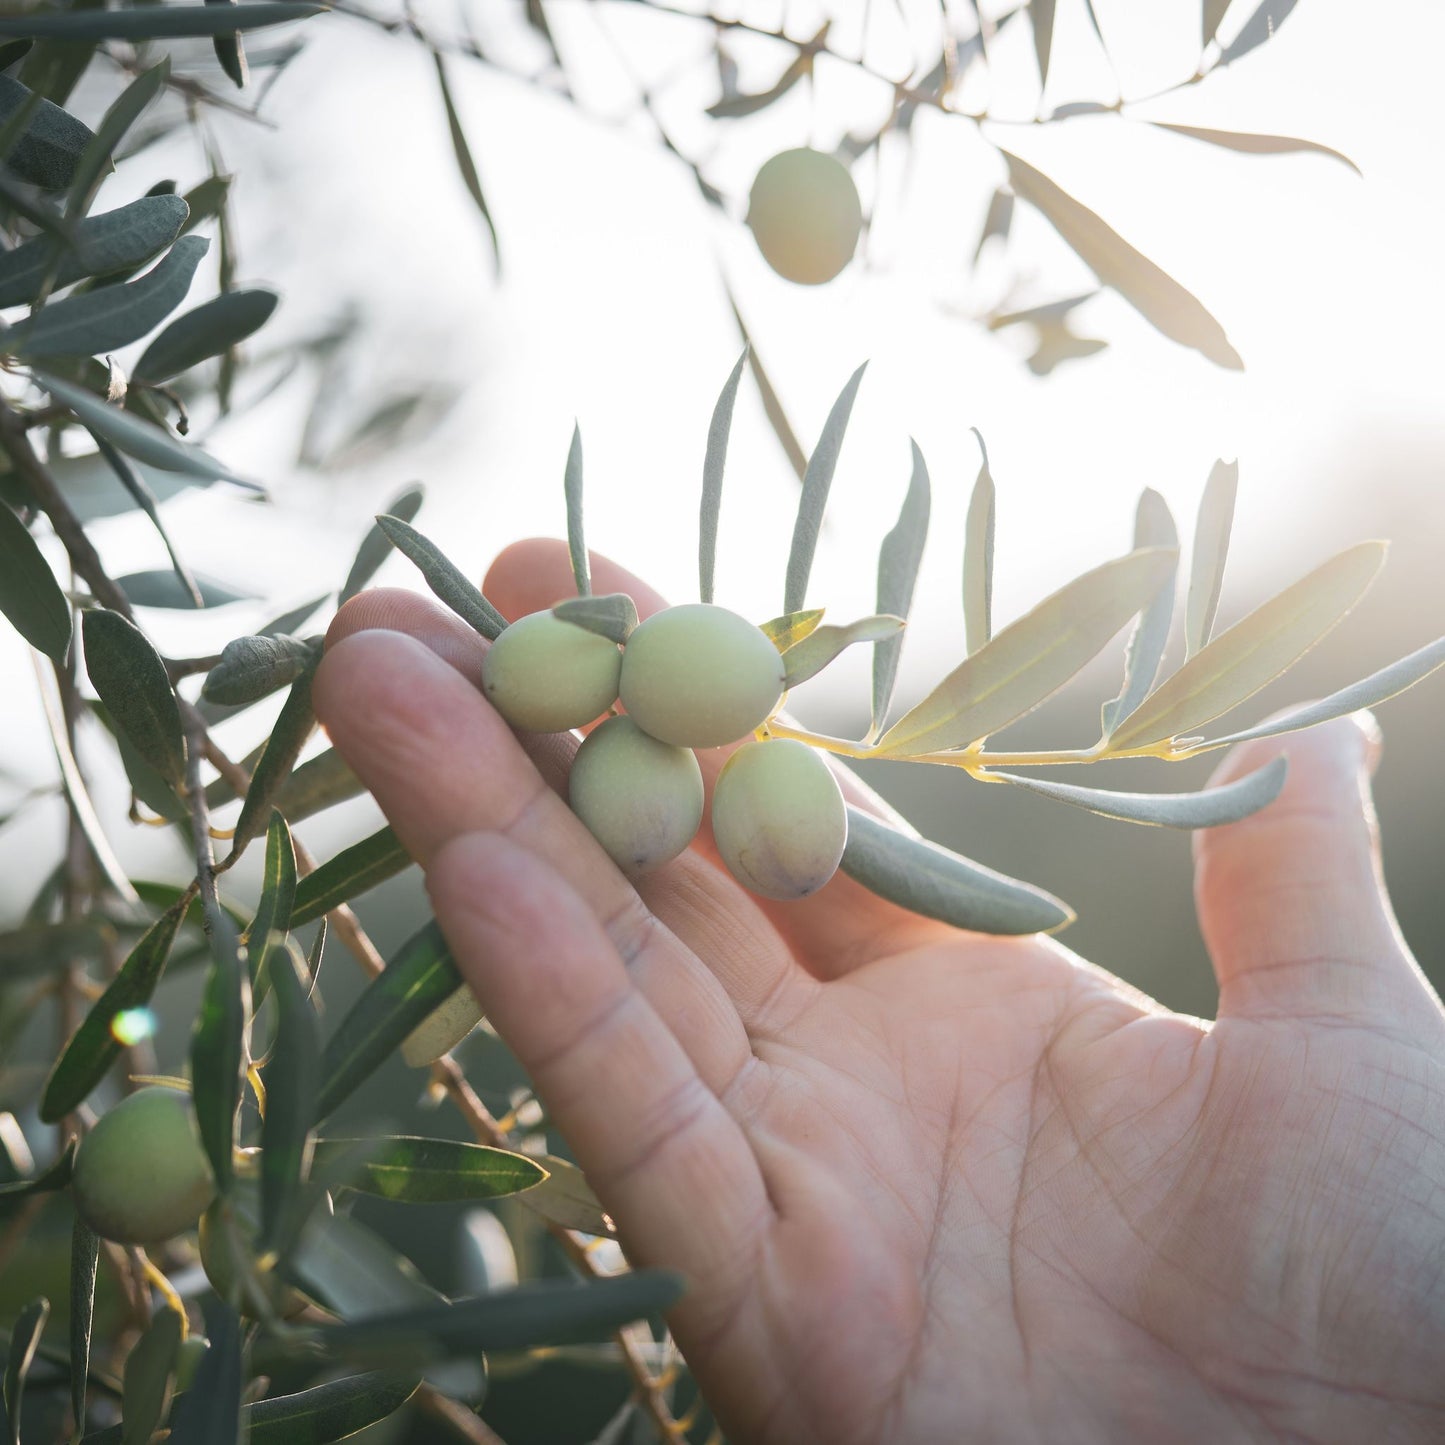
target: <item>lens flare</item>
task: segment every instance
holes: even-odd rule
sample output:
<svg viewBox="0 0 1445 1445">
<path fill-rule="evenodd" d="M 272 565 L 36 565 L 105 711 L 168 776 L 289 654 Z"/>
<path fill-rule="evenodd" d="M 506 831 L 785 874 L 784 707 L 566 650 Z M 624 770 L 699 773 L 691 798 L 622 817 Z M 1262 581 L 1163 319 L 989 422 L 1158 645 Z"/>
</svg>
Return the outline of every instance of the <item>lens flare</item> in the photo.
<svg viewBox="0 0 1445 1445">
<path fill-rule="evenodd" d="M 158 1022 L 153 1012 L 147 1008 L 140 1007 L 120 1011 L 112 1021 L 111 1030 L 113 1037 L 124 1046 L 132 1046 L 154 1036 Z"/>
</svg>

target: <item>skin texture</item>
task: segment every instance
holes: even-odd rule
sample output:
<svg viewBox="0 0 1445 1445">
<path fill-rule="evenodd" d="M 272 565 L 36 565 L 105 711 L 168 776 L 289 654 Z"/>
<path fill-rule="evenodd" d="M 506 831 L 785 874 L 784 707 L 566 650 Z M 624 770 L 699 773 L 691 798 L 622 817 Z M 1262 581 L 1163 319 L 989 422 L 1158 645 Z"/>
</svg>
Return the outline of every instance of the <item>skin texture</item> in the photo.
<svg viewBox="0 0 1445 1445">
<path fill-rule="evenodd" d="M 425 869 L 435 911 L 482 1006 L 528 1070 L 639 1263 L 681 1270 L 690 1286 L 670 1322 L 730 1440 L 785 1445 L 956 1445 L 960 1442 L 1424 1442 L 1445 1435 L 1445 1014 L 1404 946 L 1383 889 L 1369 786 L 1379 739 L 1368 715 L 1240 749 L 1221 766 L 1220 782 L 1288 751 L 1291 775 L 1281 798 L 1252 820 L 1196 834 L 1198 915 L 1222 989 L 1217 1021 L 1176 1016 L 1049 938 L 994 939 L 955 931 L 884 905 L 842 875 L 801 903 L 769 904 L 751 897 L 718 866 L 707 832 L 676 861 L 631 886 L 560 802 L 568 741 L 528 754 L 476 690 L 483 644 L 426 599 L 377 591 L 352 600 L 337 618 L 314 693 L 322 720 Z M 487 594 L 511 616 L 566 592 L 566 549 L 534 541 L 507 550 L 486 579 Z M 597 589 L 630 591 L 644 614 L 660 604 L 644 586 L 597 558 Z M 846 776 L 849 801 L 887 811 Z M 703 756 L 710 785 L 725 754 Z"/>
</svg>

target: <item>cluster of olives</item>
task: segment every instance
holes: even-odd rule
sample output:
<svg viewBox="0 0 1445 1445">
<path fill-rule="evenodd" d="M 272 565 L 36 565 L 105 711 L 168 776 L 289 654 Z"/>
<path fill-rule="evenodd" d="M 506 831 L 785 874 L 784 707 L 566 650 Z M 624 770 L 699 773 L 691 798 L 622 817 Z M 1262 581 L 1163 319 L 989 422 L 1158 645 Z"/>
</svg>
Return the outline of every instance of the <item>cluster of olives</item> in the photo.
<svg viewBox="0 0 1445 1445">
<path fill-rule="evenodd" d="M 765 632 L 724 607 L 698 603 L 663 610 L 630 630 L 622 644 L 548 611 L 522 617 L 495 640 L 483 665 L 483 691 L 501 715 L 516 729 L 552 732 L 587 726 L 620 702 L 626 711 L 594 727 L 575 756 L 569 783 L 569 804 L 614 862 L 634 877 L 677 857 L 695 837 L 704 813 L 704 784 L 694 749 L 729 745 L 747 737 L 776 711 L 784 692 L 784 659 Z M 718 852 L 734 877 L 761 896 L 781 900 L 798 899 L 819 889 L 837 870 L 847 836 L 846 808 L 833 772 L 817 751 L 791 739 L 749 741 L 730 757 L 716 782 L 711 821 Z"/>
</svg>

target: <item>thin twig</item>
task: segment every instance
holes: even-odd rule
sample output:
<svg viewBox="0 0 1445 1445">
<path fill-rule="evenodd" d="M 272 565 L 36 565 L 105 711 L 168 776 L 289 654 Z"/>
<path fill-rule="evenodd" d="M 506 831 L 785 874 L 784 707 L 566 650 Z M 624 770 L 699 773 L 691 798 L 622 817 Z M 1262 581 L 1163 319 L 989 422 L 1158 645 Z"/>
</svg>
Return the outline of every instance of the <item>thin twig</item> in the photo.
<svg viewBox="0 0 1445 1445">
<path fill-rule="evenodd" d="M 425 1412 L 446 1425 L 461 1439 L 476 1445 L 505 1445 L 501 1438 L 472 1411 L 443 1394 L 430 1384 L 423 1383 L 417 1392 L 416 1401 Z"/>
</svg>

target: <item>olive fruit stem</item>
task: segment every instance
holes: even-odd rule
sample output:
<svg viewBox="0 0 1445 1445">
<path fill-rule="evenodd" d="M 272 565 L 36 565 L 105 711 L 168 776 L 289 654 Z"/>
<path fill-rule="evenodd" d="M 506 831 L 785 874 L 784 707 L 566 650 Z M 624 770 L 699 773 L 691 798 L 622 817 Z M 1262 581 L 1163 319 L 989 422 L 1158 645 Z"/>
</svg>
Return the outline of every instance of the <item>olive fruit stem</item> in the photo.
<svg viewBox="0 0 1445 1445">
<path fill-rule="evenodd" d="M 189 1335 L 189 1319 L 184 1302 L 167 1277 L 149 1258 L 141 1248 L 134 1246 L 134 1253 L 146 1278 L 164 1299 L 168 1308 L 174 1311 L 180 1318 L 180 1336 L 183 1341 Z"/>
</svg>

